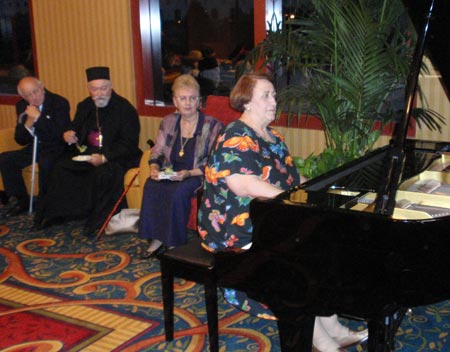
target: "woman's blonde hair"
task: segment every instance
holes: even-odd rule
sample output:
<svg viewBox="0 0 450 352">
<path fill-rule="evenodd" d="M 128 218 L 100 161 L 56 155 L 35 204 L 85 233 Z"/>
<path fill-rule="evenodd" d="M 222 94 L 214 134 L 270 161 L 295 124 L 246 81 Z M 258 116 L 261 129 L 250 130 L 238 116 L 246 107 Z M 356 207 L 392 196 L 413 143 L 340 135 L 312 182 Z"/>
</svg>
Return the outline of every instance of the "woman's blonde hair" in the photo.
<svg viewBox="0 0 450 352">
<path fill-rule="evenodd" d="M 200 93 L 200 86 L 197 81 L 194 77 L 188 74 L 182 74 L 176 78 L 172 86 L 172 94 L 174 95 L 177 90 L 183 88 L 191 88 L 196 90 L 199 95 Z"/>
<path fill-rule="evenodd" d="M 263 74 L 243 74 L 240 78 L 232 90 L 230 94 L 230 105 L 235 109 L 241 112 L 245 111 L 245 105 L 251 101 L 253 95 L 253 91 L 257 81 L 260 80 L 266 80 L 271 82 L 270 78 Z"/>
</svg>

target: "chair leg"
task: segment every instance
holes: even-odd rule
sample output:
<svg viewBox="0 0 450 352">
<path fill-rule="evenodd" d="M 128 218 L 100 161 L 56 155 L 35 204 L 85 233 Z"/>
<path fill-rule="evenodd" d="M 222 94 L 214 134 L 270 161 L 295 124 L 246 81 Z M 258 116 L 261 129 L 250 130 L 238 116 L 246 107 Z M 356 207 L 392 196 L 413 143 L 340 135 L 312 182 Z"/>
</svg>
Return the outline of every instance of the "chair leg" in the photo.
<svg viewBox="0 0 450 352">
<path fill-rule="evenodd" d="M 214 279 L 208 275 L 205 279 L 204 290 L 205 288 L 205 297 L 207 313 L 208 331 L 210 347 L 210 352 L 219 352 L 219 340 L 218 321 L 217 286 Z"/>
<path fill-rule="evenodd" d="M 161 273 L 162 291 L 163 301 L 164 323 L 166 341 L 172 341 L 174 336 L 174 278 L 170 264 L 165 263 L 162 259 L 161 264 Z"/>
</svg>

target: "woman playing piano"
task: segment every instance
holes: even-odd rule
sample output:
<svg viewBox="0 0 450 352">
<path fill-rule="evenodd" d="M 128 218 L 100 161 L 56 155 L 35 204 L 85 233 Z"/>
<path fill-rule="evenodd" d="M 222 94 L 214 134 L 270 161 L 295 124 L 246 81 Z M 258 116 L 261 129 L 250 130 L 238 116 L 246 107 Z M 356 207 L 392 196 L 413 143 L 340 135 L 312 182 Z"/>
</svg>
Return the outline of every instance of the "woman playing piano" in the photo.
<svg viewBox="0 0 450 352">
<path fill-rule="evenodd" d="M 212 252 L 227 250 L 241 251 L 250 248 L 252 241 L 252 227 L 249 211 L 250 201 L 254 198 L 272 198 L 295 185 L 305 181 L 298 173 L 282 136 L 268 125 L 275 119 L 277 103 L 274 87 L 268 77 L 263 75 L 247 74 L 240 78 L 230 95 L 231 106 L 242 113 L 241 117 L 227 126 L 218 137 L 205 169 L 205 179 L 203 200 L 199 212 L 199 232 L 203 240 L 202 247 Z M 361 342 L 369 337 L 367 330 L 356 332 L 340 324 L 336 315 L 329 317 L 317 317 L 314 325 L 313 344 L 320 352 L 344 351 L 344 347 Z M 276 319 L 271 311 L 262 304 L 252 300 L 243 292 L 224 288 L 224 297 L 229 303 L 246 312 L 267 319 Z"/>
</svg>

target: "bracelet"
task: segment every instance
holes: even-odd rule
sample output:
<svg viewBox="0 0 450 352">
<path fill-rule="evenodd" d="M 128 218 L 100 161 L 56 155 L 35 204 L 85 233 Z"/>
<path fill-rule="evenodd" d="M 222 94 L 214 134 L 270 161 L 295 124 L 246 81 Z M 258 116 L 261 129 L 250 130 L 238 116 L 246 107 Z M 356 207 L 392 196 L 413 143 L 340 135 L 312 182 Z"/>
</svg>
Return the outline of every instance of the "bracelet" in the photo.
<svg viewBox="0 0 450 352">
<path fill-rule="evenodd" d="M 192 176 L 190 171 L 188 169 L 187 173 L 188 171 L 188 177 L 191 177 Z"/>
<path fill-rule="evenodd" d="M 106 161 L 106 159 L 104 155 L 102 153 L 101 158 L 103 165 Z"/>
</svg>

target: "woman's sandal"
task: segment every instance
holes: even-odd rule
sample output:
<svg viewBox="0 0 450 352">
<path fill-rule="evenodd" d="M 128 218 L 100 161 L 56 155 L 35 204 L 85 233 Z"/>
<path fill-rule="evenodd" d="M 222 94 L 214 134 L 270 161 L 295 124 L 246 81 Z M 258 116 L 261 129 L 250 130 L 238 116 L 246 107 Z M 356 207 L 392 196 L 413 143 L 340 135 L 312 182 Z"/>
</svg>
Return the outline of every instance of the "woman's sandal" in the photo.
<svg viewBox="0 0 450 352">
<path fill-rule="evenodd" d="M 141 257 L 143 259 L 147 259 L 155 257 L 162 253 L 166 251 L 166 249 L 164 245 L 162 243 L 158 248 L 152 251 L 147 251 L 149 250 L 144 251 Z"/>
</svg>

